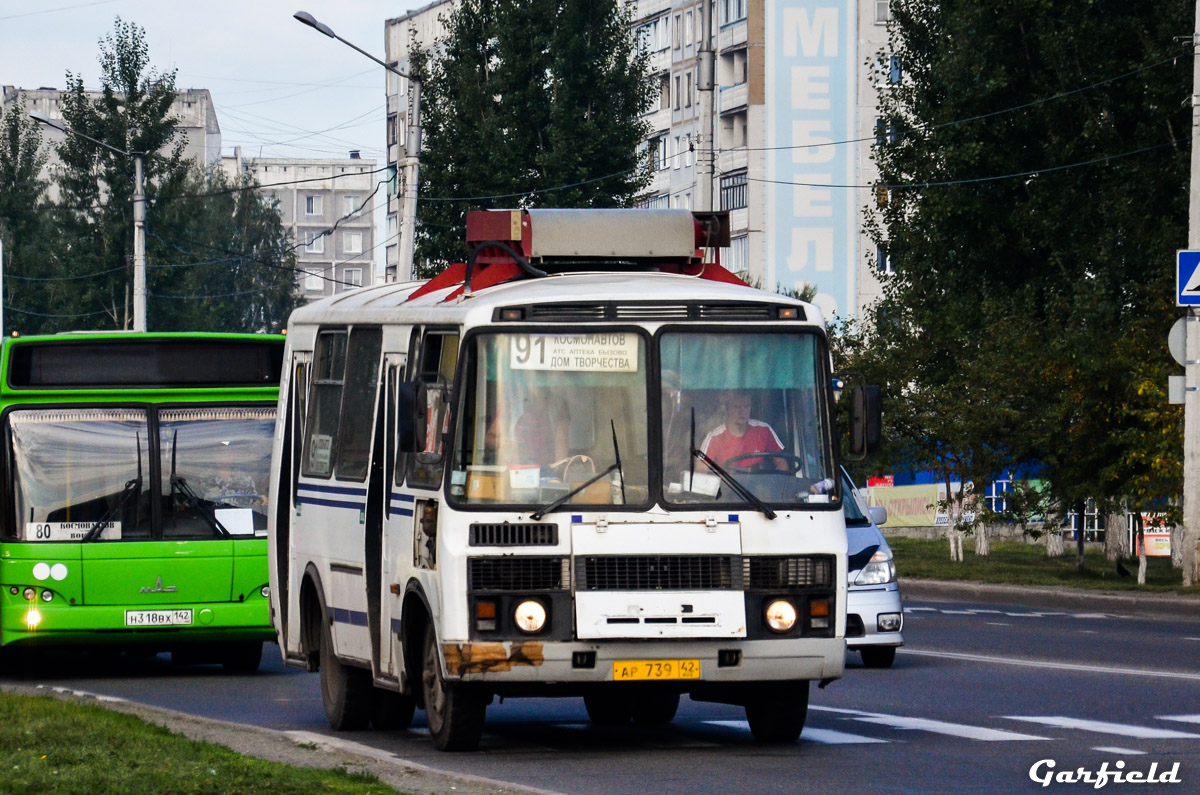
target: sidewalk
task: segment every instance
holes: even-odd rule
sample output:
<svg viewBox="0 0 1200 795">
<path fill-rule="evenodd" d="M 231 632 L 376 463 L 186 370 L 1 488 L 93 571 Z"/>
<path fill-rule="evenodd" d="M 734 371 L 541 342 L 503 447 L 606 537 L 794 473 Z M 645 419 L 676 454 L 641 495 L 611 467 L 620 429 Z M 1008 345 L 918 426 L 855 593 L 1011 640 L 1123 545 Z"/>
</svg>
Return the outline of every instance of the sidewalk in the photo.
<svg viewBox="0 0 1200 795">
<path fill-rule="evenodd" d="M 1031 607 L 1097 612 L 1155 620 L 1187 620 L 1200 622 L 1200 597 L 1171 594 L 1147 594 L 1080 589 L 1062 586 L 1026 586 L 995 584 L 967 581 L 948 581 L 907 578 L 902 576 L 899 581 L 901 592 L 905 600 L 944 602 L 990 602 Z"/>
</svg>

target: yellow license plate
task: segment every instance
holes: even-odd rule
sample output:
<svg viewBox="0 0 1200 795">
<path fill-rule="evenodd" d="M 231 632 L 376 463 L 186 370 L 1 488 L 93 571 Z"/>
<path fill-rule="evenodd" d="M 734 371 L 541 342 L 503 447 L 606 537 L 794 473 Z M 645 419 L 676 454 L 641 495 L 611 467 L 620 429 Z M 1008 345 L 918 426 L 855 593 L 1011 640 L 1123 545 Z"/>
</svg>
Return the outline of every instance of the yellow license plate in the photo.
<svg viewBox="0 0 1200 795">
<path fill-rule="evenodd" d="M 692 679 L 699 679 L 701 675 L 700 663 L 699 659 L 683 659 L 679 660 L 645 660 L 613 661 L 613 681 L 646 681 Z"/>
</svg>

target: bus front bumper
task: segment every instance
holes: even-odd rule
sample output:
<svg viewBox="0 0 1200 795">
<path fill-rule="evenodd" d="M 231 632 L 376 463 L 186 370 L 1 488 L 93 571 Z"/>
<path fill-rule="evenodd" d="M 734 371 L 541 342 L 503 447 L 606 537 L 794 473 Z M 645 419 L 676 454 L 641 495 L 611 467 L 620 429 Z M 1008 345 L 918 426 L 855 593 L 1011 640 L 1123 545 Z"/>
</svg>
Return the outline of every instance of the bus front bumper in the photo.
<svg viewBox="0 0 1200 795">
<path fill-rule="evenodd" d="M 149 610 L 128 608 L 124 606 L 88 606 L 9 600 L 0 607 L 0 645 L 63 645 L 94 644 L 174 646 L 193 643 L 275 640 L 275 633 L 270 621 L 267 600 L 257 598 L 240 603 L 209 603 L 170 605 Z M 190 617 L 191 623 L 132 626 L 130 622 L 152 618 L 150 612 L 165 620 L 182 621 L 186 613 Z"/>
</svg>

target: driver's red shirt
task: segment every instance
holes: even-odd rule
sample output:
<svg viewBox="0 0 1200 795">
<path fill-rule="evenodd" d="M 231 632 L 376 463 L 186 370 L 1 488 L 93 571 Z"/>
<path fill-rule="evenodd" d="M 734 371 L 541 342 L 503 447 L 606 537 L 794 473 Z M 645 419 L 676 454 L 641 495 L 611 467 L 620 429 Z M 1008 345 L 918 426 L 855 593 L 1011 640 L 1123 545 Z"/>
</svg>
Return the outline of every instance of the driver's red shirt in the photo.
<svg viewBox="0 0 1200 795">
<path fill-rule="evenodd" d="M 723 423 L 707 435 L 701 446 L 701 450 L 720 465 L 724 465 L 731 458 L 749 453 L 762 452 L 782 452 L 784 448 L 778 437 L 768 424 L 758 420 L 750 419 L 745 433 L 741 437 L 735 436 Z M 763 458 L 752 458 L 738 462 L 738 466 L 754 466 L 762 462 Z"/>
</svg>

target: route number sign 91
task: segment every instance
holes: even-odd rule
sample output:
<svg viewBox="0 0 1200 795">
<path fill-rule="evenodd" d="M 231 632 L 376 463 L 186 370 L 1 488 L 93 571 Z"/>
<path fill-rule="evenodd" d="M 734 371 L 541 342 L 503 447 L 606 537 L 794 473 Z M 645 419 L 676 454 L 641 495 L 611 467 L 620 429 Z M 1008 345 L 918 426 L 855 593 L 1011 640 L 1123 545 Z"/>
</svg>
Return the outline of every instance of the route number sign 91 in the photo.
<svg viewBox="0 0 1200 795">
<path fill-rule="evenodd" d="M 627 331 L 583 334 L 511 334 L 509 367 L 514 370 L 637 372 L 640 337 Z"/>
</svg>

